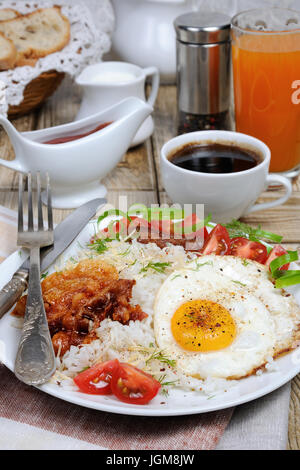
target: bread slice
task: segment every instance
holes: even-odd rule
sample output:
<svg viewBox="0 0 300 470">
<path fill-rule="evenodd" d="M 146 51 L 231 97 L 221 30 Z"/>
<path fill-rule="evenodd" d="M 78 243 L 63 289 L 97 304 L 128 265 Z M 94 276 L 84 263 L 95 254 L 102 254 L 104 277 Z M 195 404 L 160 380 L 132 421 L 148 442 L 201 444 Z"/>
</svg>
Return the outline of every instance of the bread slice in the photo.
<svg viewBox="0 0 300 470">
<path fill-rule="evenodd" d="M 30 58 L 20 57 L 15 65 L 19 67 L 26 66 L 34 67 L 36 64 L 38 60 L 38 58 Z"/>
<path fill-rule="evenodd" d="M 17 17 L 21 16 L 21 14 L 17 11 L 13 9 L 9 8 L 3 8 L 5 9 L 0 9 L 0 21 L 4 21 L 16 18 Z"/>
<path fill-rule="evenodd" d="M 11 40 L 7 38 L 1 33 L 0 34 L 0 70 L 6 70 L 14 67 L 17 59 L 17 52 L 16 48 L 14 44 Z"/>
<path fill-rule="evenodd" d="M 17 51 L 17 57 L 16 66 L 21 65 L 33 59 L 37 59 L 62 49 L 67 45 L 70 39 L 70 24 L 67 18 L 61 14 L 61 8 L 55 5 L 54 7 L 35 10 L 34 12 L 12 19 L 0 22 L 0 31 L 15 44 Z"/>
</svg>

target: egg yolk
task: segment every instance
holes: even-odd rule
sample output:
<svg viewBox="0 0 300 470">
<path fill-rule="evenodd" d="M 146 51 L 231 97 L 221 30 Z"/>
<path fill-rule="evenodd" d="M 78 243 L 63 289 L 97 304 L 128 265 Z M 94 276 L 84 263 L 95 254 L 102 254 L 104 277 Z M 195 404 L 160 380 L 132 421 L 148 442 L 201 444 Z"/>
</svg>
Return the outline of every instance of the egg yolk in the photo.
<svg viewBox="0 0 300 470">
<path fill-rule="evenodd" d="M 171 323 L 171 327 L 172 333 L 177 343 L 184 349 L 190 351 L 204 352 L 220 350 L 229 346 L 233 341 L 236 335 L 236 326 L 234 321 L 228 310 L 219 304 L 208 300 L 195 300 L 184 303 L 177 309 L 172 318 Z"/>
</svg>

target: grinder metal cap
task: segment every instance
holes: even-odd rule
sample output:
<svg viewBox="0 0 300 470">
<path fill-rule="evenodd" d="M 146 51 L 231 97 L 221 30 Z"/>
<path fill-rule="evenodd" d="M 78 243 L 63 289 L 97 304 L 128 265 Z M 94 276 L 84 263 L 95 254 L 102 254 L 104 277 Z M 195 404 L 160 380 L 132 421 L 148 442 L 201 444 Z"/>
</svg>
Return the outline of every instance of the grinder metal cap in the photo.
<svg viewBox="0 0 300 470">
<path fill-rule="evenodd" d="M 191 12 L 177 17 L 174 22 L 177 38 L 180 42 L 194 44 L 211 44 L 230 41 L 230 32 L 231 18 L 224 14 L 217 12 Z"/>
</svg>

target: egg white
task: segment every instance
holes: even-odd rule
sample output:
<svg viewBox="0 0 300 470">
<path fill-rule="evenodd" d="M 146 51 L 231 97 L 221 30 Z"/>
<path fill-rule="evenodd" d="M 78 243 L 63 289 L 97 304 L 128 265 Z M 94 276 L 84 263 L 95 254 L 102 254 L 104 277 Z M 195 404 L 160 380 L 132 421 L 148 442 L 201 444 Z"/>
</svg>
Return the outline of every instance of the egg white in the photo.
<svg viewBox="0 0 300 470">
<path fill-rule="evenodd" d="M 208 255 L 186 264 L 184 268 L 173 272 L 165 281 L 157 294 L 154 307 L 154 329 L 157 345 L 171 357 L 176 359 L 176 365 L 179 370 L 187 375 L 199 378 L 217 377 L 224 378 L 242 378 L 254 372 L 282 350 L 291 348 L 297 339 L 300 316 L 300 310 L 292 297 L 286 297 L 283 291 L 275 288 L 270 279 L 267 268 L 255 262 L 243 260 L 237 257 Z M 171 329 L 171 320 L 174 313 L 183 303 L 199 299 L 209 300 L 218 303 L 228 310 L 235 322 L 237 331 L 236 337 L 229 347 L 216 351 L 202 352 L 193 352 L 185 350 L 175 341 Z"/>
</svg>

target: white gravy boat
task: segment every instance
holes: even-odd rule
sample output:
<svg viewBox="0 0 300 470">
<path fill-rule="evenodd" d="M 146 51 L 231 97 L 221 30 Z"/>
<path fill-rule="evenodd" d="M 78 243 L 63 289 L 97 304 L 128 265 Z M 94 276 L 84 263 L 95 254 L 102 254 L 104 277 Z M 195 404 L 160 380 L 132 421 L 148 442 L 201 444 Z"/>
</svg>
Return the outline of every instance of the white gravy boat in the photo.
<svg viewBox="0 0 300 470">
<path fill-rule="evenodd" d="M 6 131 L 11 141 L 15 151 L 15 159 L 11 161 L 0 159 L 0 164 L 19 172 L 38 171 L 42 174 L 49 173 L 51 182 L 53 207 L 60 208 L 75 208 L 88 201 L 97 197 L 105 197 L 107 190 L 100 182 L 118 163 L 130 145 L 133 138 L 142 122 L 150 115 L 153 109 L 150 105 L 135 97 L 130 97 L 113 106 L 86 118 L 67 124 L 41 130 L 19 133 L 8 120 L 0 115 L 0 123 Z M 101 123 L 113 122 L 110 125 L 94 133 L 73 141 L 59 144 L 44 144 L 44 142 L 61 137 L 74 136 L 93 130 Z"/>
</svg>

